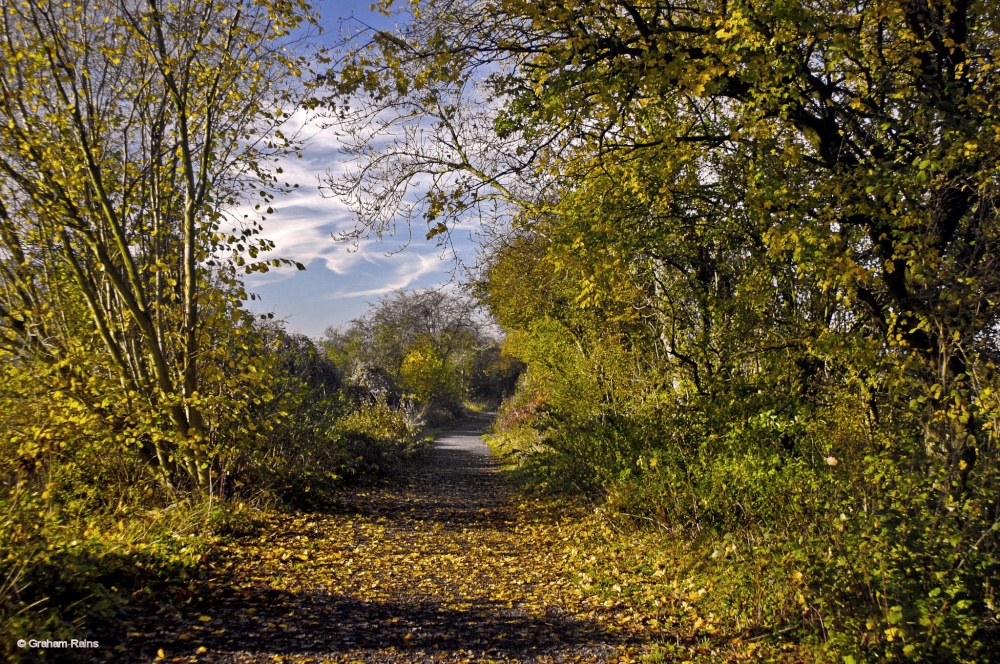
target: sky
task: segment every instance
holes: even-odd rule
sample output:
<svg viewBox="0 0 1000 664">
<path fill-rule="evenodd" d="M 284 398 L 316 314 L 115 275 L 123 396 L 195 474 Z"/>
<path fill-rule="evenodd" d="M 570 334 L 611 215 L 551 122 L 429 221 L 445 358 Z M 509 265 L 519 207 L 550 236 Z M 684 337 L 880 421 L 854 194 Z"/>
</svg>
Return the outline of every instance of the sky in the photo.
<svg viewBox="0 0 1000 664">
<path fill-rule="evenodd" d="M 301 159 L 288 160 L 281 164 L 285 179 L 300 186 L 291 194 L 277 198 L 272 205 L 276 212 L 264 221 L 263 236 L 275 242 L 276 247 L 270 256 L 295 260 L 305 265 L 306 271 L 285 267 L 260 275 L 247 275 L 247 289 L 258 296 L 259 300 L 247 303 L 256 313 L 274 313 L 275 319 L 283 320 L 287 330 L 316 338 L 321 336 L 326 327 L 345 323 L 363 314 L 378 297 L 393 290 L 435 287 L 448 283 L 455 268 L 454 260 L 416 229 L 409 245 L 399 250 L 408 238 L 383 236 L 383 241 L 363 240 L 355 246 L 336 241 L 331 234 L 354 228 L 354 218 L 343 202 L 321 196 L 317 177 L 329 170 L 342 170 L 345 166 L 334 131 L 312 131 Z M 327 38 L 332 41 L 339 34 L 341 21 L 357 21 L 376 28 L 391 27 L 393 19 L 371 12 L 369 1 L 348 0 L 339 2 L 327 0 L 315 3 Z M 469 234 L 456 233 L 453 238 L 458 253 L 471 261 L 475 254 L 474 244 Z"/>
</svg>

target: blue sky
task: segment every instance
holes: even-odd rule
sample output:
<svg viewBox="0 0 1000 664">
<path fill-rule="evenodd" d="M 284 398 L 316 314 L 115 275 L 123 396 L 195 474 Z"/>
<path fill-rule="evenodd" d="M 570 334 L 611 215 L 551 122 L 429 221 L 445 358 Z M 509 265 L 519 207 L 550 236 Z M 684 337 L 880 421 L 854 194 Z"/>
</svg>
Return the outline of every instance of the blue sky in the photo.
<svg viewBox="0 0 1000 664">
<path fill-rule="evenodd" d="M 398 288 L 426 288 L 448 283 L 456 264 L 433 243 L 423 238 L 423 232 L 417 227 L 412 241 L 404 250 L 397 251 L 407 237 L 384 237 L 382 241 L 363 240 L 356 247 L 333 240 L 332 233 L 354 227 L 353 216 L 343 203 L 320 195 L 317 176 L 345 167 L 332 130 L 312 134 L 302 158 L 282 163 L 286 180 L 301 185 L 293 194 L 279 198 L 272 204 L 276 212 L 265 220 L 263 235 L 276 243 L 274 256 L 296 260 L 306 265 L 306 272 L 285 268 L 247 277 L 247 288 L 261 299 L 250 304 L 255 312 L 273 312 L 276 318 L 284 320 L 288 330 L 319 338 L 327 326 L 341 324 L 359 316 L 382 294 Z M 355 21 L 378 28 L 391 27 L 392 19 L 370 12 L 370 2 L 317 2 L 317 7 L 328 41 L 339 35 L 342 20 Z M 460 254 L 470 260 L 475 256 L 474 244 L 468 233 L 458 232 L 453 239 Z"/>
</svg>

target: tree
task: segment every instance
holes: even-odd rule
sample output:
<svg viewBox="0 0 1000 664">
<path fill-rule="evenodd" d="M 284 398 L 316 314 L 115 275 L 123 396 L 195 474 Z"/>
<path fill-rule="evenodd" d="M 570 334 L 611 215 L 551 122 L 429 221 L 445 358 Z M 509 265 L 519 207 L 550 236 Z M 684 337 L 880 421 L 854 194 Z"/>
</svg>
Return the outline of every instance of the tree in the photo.
<svg viewBox="0 0 1000 664">
<path fill-rule="evenodd" d="M 223 363 L 236 362 L 238 375 L 253 373 L 231 353 L 250 324 L 238 311 L 243 292 L 237 271 L 264 270 L 280 261 L 257 261 L 258 253 L 273 246 L 257 236 L 258 224 L 226 216 L 240 203 L 271 198 L 278 182 L 266 161 L 295 147 L 277 128 L 299 95 L 291 83 L 304 64 L 282 40 L 307 17 L 304 3 L 242 2 L 234 5 L 207 0 L 60 3 L 44 1 L 27 3 L 3 2 L 0 41 L 0 243 L 0 347 L 11 357 L 52 366 L 68 393 L 128 433 L 167 482 L 185 478 L 206 489 L 210 482 L 211 436 L 227 398 L 211 389 Z M 99 360 L 85 359 L 95 349 Z"/>
<path fill-rule="evenodd" d="M 325 78 L 329 94 L 325 104 L 333 111 L 349 166 L 346 170 L 328 172 L 322 181 L 329 195 L 348 202 L 355 214 L 356 228 L 342 234 L 342 241 L 387 234 L 412 238 L 414 223 L 421 219 L 427 223 L 426 238 L 447 246 L 454 224 L 471 216 L 490 222 L 479 229 L 483 237 L 510 224 L 520 205 L 548 200 L 549 173 L 534 167 L 550 148 L 548 136 L 528 144 L 509 118 L 497 113 L 498 99 L 507 93 L 471 73 L 483 69 L 505 68 L 517 61 L 507 53 L 482 42 L 506 34 L 505 17 L 498 7 L 484 8 L 472 2 L 428 2 L 415 9 L 421 20 L 407 21 L 401 34 L 364 30 L 344 41 L 339 66 Z M 382 11 L 390 14 L 392 2 L 382 4 Z"/>
<path fill-rule="evenodd" d="M 326 331 L 324 344 L 330 357 L 336 362 L 345 376 L 355 374 L 360 375 L 375 367 L 417 398 L 418 402 L 427 407 L 436 404 L 457 410 L 467 388 L 467 379 L 487 371 L 477 363 L 481 355 L 497 345 L 492 336 L 489 322 L 478 310 L 478 303 L 471 297 L 438 289 L 410 291 L 396 291 L 385 296 L 372 306 L 370 311 L 344 328 L 330 328 Z"/>
<path fill-rule="evenodd" d="M 475 300 L 439 289 L 426 289 L 409 292 L 399 290 L 385 295 L 363 316 L 354 320 L 344 329 L 328 328 L 325 334 L 328 351 L 342 363 L 341 370 L 348 375 L 360 365 L 380 365 L 398 381 L 401 367 L 410 349 L 422 344 L 429 344 L 435 354 L 450 362 L 463 352 L 474 346 L 486 327 L 477 317 Z"/>
<path fill-rule="evenodd" d="M 419 403 L 428 404 L 434 401 L 453 401 L 457 395 L 454 367 L 448 366 L 447 362 L 435 346 L 432 339 L 428 337 L 423 337 L 416 340 L 408 350 L 400 368 L 400 377 L 403 388 L 417 399 Z"/>
<path fill-rule="evenodd" d="M 983 433 L 977 400 L 954 395 L 980 392 L 989 381 L 987 364 L 973 359 L 996 356 L 994 337 L 997 239 L 992 227 L 996 160 L 993 60 L 997 45 L 996 14 L 985 3 L 877 3 L 861 7 L 835 1 L 777 8 L 750 3 L 652 4 L 601 1 L 525 3 L 513 0 L 480 12 L 475 4 L 424 2 L 416 19 L 395 36 L 378 35 L 368 51 L 360 49 L 342 72 L 341 87 L 365 92 L 378 108 L 403 104 L 397 122 L 433 122 L 427 139 L 412 138 L 405 150 L 368 151 L 359 173 L 395 173 L 390 178 L 370 177 L 368 187 L 394 193 L 418 181 L 420 171 L 406 155 L 425 154 L 422 164 L 466 176 L 472 172 L 462 158 L 419 150 L 452 139 L 457 156 L 483 147 L 484 139 L 457 134 L 434 105 L 422 111 L 414 105 L 440 99 L 442 86 L 454 95 L 476 83 L 487 101 L 470 125 L 490 124 L 501 140 L 491 163 L 504 165 L 478 174 L 484 187 L 537 170 L 548 174 L 549 195 L 507 198 L 522 206 L 521 219 L 561 218 L 580 195 L 629 197 L 644 210 L 640 233 L 611 234 L 592 225 L 576 239 L 592 248 L 620 246 L 619 259 L 659 263 L 646 277 L 656 282 L 673 271 L 710 276 L 705 254 L 674 263 L 652 246 L 674 235 L 696 247 L 692 223 L 729 236 L 736 252 L 775 257 L 793 270 L 818 309 L 809 319 L 839 336 L 859 322 L 886 345 L 886 353 L 908 363 L 907 373 L 927 392 L 927 445 L 968 469 L 978 455 L 969 437 Z M 438 215 L 431 199 L 452 200 L 432 184 L 424 211 L 429 220 Z M 361 177 L 348 177 L 344 186 L 367 192 Z M 733 253 L 714 256 L 720 267 L 732 263 Z M 386 72 L 406 73 L 404 84 L 382 75 Z M 508 152 L 523 156 L 516 168 L 509 168 Z M 376 230 L 377 218 L 361 214 L 361 221 Z M 791 306 L 800 297 L 787 290 L 783 300 Z"/>
<path fill-rule="evenodd" d="M 405 149 L 359 150 L 359 173 L 343 185 L 355 193 L 373 190 L 382 202 L 417 184 L 429 164 L 442 173 L 473 174 L 461 155 L 489 149 L 489 141 L 454 130 L 433 102 L 443 90 L 485 100 L 463 125 L 492 127 L 500 144 L 478 181 L 534 195 L 508 196 L 509 234 L 488 249 L 482 289 L 541 396 L 549 415 L 538 419 L 551 449 L 580 459 L 606 483 L 627 481 L 652 451 L 660 455 L 661 511 L 673 519 L 725 529 L 775 523 L 771 477 L 788 477 L 788 519 L 815 508 L 817 524 L 826 513 L 796 493 L 805 485 L 827 481 L 820 459 L 840 460 L 844 480 L 821 491 L 825 505 L 864 515 L 855 532 L 884 566 L 874 573 L 845 552 L 839 561 L 858 573 L 841 588 L 891 581 L 891 588 L 869 598 L 876 616 L 887 595 L 902 605 L 943 577 L 968 603 L 913 599 L 912 627 L 927 658 L 976 656 L 975 614 L 987 612 L 1000 479 L 997 385 L 997 216 L 1000 110 L 996 102 L 1000 17 L 991 3 L 914 1 L 773 3 L 599 0 L 479 3 L 430 0 L 418 5 L 409 24 L 357 51 L 340 73 L 341 91 L 352 91 L 394 121 L 414 128 Z M 429 221 L 441 216 L 433 200 L 463 200 L 476 187 L 450 192 L 440 174 L 422 200 Z M 896 619 L 881 615 L 880 640 L 901 630 Z M 447 221 L 451 225 L 474 215 L 458 204 Z M 377 217 L 360 215 L 370 231 L 379 229 Z M 909 656 L 919 647 L 907 642 L 896 654 Z M 900 520 L 888 527 L 881 516 L 892 513 Z M 816 561 L 828 549 L 813 542 Z"/>
</svg>

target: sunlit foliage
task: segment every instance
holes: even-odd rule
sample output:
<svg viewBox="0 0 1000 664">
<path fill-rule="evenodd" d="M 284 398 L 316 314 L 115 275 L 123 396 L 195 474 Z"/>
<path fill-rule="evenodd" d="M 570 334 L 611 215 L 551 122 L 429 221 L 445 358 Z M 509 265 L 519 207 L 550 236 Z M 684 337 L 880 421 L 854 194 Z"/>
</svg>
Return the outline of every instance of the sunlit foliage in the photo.
<svg viewBox="0 0 1000 664">
<path fill-rule="evenodd" d="M 986 2 L 766 3 L 579 1 L 430 2 L 417 3 L 403 29 L 352 50 L 340 72 L 336 94 L 352 94 L 389 123 L 423 128 L 384 146 L 358 141 L 358 168 L 341 181 L 342 190 L 390 206 L 403 188 L 428 184 L 419 212 L 450 229 L 490 201 L 502 201 L 509 226 L 493 235 L 479 289 L 508 335 L 507 348 L 529 364 L 521 395 L 497 424 L 500 440 L 538 451 L 525 458 L 548 484 L 602 491 L 621 512 L 733 549 L 750 571 L 727 578 L 736 626 L 791 632 L 845 659 L 881 656 L 939 661 L 987 658 L 995 630 L 999 461 L 997 457 L 997 165 L 1000 161 L 995 65 L 1000 17 Z M 380 232 L 385 215 L 372 204 L 357 207 L 368 232 Z M 761 590 L 753 573 L 779 579 L 787 580 Z"/>
<path fill-rule="evenodd" d="M 473 298 L 437 289 L 412 291 L 395 291 L 383 297 L 364 315 L 339 328 L 328 328 L 323 343 L 328 355 L 346 377 L 348 382 L 374 397 L 381 395 L 389 400 L 410 398 L 418 408 L 420 418 L 447 419 L 461 415 L 464 402 L 470 399 L 494 405 L 513 388 L 520 370 L 519 364 L 501 355 L 495 332 Z"/>
</svg>

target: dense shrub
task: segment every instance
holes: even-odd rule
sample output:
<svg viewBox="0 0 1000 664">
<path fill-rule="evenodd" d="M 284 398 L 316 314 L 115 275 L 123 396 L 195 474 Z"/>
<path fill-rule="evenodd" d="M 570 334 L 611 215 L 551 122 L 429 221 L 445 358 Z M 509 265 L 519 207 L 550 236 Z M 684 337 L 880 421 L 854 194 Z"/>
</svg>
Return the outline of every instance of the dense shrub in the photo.
<svg viewBox="0 0 1000 664">
<path fill-rule="evenodd" d="M 594 411 L 592 402 L 575 406 L 530 389 L 530 380 L 501 410 L 490 442 L 525 474 L 531 486 L 599 496 L 618 520 L 644 529 L 653 524 L 674 534 L 663 545 L 702 551 L 699 577 L 713 588 L 712 611 L 727 619 L 726 627 L 755 634 L 780 631 L 831 654 L 860 662 L 884 657 L 923 661 L 988 661 L 997 646 L 996 575 L 999 570 L 996 543 L 996 467 L 983 463 L 964 480 L 944 471 L 926 456 L 919 426 L 912 415 L 898 412 L 900 430 L 891 433 L 875 428 L 863 417 L 864 401 L 843 395 L 823 408 L 810 408 L 810 418 L 780 416 L 767 409 L 750 416 L 734 417 L 731 409 L 708 402 L 668 405 L 634 401 L 626 409 Z"/>
<path fill-rule="evenodd" d="M 384 399 L 357 405 L 343 394 L 337 368 L 307 339 L 264 326 L 243 341 L 258 354 L 254 365 L 268 371 L 267 379 L 243 385 L 242 416 L 224 420 L 212 435 L 213 453 L 211 492 L 200 494 L 167 484 L 137 451 L 121 444 L 129 431 L 99 416 L 49 384 L 37 368 L 24 363 L 4 363 L 0 394 L 0 583 L 0 658 L 31 657 L 30 652 L 15 648 L 17 638 L 98 638 L 107 634 L 106 626 L 130 596 L 147 597 L 165 585 L 199 574 L 203 558 L 217 538 L 244 527 L 257 509 L 323 508 L 346 483 L 392 474 L 420 449 L 422 441 L 411 412 L 387 405 Z"/>
</svg>

